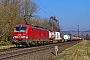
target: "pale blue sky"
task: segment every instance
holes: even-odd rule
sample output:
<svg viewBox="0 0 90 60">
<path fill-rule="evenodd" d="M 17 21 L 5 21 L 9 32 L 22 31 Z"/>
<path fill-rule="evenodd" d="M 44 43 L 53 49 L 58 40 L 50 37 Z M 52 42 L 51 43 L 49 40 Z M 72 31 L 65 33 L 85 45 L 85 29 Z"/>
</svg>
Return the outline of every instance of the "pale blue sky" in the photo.
<svg viewBox="0 0 90 60">
<path fill-rule="evenodd" d="M 64 30 L 77 30 L 77 26 L 79 23 L 80 27 L 80 30 L 84 31 L 85 30 L 90 30 L 90 0 L 32 0 L 42 9 L 44 10 L 43 12 L 42 10 L 38 10 L 37 14 L 41 17 L 44 18 L 49 18 L 51 16 L 57 16 L 55 17 L 59 20 L 60 26 L 62 29 L 62 30 L 66 31 Z M 45 11 L 44 13 L 45 10 L 48 14 L 45 13 Z"/>
</svg>

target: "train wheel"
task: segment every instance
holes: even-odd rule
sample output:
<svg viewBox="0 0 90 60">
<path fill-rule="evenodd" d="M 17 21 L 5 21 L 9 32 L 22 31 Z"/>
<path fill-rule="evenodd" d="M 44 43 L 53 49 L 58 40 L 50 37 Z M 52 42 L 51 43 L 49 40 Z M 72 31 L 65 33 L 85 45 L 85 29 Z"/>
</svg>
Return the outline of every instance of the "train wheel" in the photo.
<svg viewBox="0 0 90 60">
<path fill-rule="evenodd" d="M 43 46 L 43 42 L 44 41 L 40 42 L 40 45 Z"/>
<path fill-rule="evenodd" d="M 22 46 L 27 47 L 29 46 L 26 44 Z"/>
<path fill-rule="evenodd" d="M 67 40 L 66 38 L 65 42 L 69 41 Z"/>
<path fill-rule="evenodd" d="M 22 46 L 26 47 L 29 47 L 29 43 L 25 43 L 26 44 Z"/>
<path fill-rule="evenodd" d="M 17 45 L 16 43 L 16 47 L 19 47 L 18 43 Z"/>
<path fill-rule="evenodd" d="M 53 40 L 53 43 L 57 43 L 58 41 L 57 40 Z"/>
<path fill-rule="evenodd" d="M 45 43 L 43 40 L 43 45 L 44 47 Z"/>
<path fill-rule="evenodd" d="M 64 42 L 64 40 L 61 40 L 61 42 Z"/>
<path fill-rule="evenodd" d="M 47 44 L 49 44 L 49 41 L 47 41 Z"/>
<path fill-rule="evenodd" d="M 36 48 L 38 45 L 38 43 L 35 43 Z"/>
</svg>

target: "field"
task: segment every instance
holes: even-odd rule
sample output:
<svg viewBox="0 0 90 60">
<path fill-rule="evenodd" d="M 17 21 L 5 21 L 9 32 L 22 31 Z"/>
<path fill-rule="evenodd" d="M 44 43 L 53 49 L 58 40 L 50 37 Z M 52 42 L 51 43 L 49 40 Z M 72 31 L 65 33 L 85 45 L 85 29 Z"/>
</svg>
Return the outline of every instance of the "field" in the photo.
<svg viewBox="0 0 90 60">
<path fill-rule="evenodd" d="M 83 40 L 82 42 L 78 43 L 75 45 L 63 51 L 61 51 L 63 52 L 57 55 L 59 56 L 56 56 L 52 57 L 52 60 L 90 60 L 90 41 L 88 40 Z"/>
</svg>

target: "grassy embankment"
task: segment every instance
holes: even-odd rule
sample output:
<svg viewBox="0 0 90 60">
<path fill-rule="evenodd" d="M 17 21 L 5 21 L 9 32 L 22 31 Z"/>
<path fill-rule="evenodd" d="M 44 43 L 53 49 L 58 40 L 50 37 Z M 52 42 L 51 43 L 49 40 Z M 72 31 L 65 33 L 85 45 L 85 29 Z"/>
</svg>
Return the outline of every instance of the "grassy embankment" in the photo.
<svg viewBox="0 0 90 60">
<path fill-rule="evenodd" d="M 83 41 L 69 48 L 68 48 L 61 53 L 57 55 L 59 56 L 56 56 L 52 57 L 52 60 L 90 60 L 90 41 L 88 40 L 83 40 Z"/>
<path fill-rule="evenodd" d="M 10 42 L 0 42 L 0 49 L 7 49 L 11 47 L 12 47 L 16 46 L 14 45 Z"/>
</svg>

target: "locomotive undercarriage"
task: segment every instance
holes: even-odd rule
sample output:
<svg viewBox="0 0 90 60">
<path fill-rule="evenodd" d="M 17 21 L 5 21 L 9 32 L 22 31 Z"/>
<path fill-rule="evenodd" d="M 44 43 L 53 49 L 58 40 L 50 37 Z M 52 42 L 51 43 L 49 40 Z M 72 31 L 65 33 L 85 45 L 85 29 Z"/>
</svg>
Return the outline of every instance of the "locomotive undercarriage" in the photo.
<svg viewBox="0 0 90 60">
<path fill-rule="evenodd" d="M 29 40 L 12 40 L 12 43 L 16 45 L 16 47 L 20 46 L 29 47 L 27 46 L 31 46 L 34 45 L 32 46 L 44 45 L 52 43 L 63 42 L 65 41 L 63 40 L 53 40 L 41 39 L 33 39 Z"/>
<path fill-rule="evenodd" d="M 28 46 L 29 41 L 27 40 L 12 40 L 12 43 L 16 45 L 16 47 L 21 46 L 21 45 L 24 46 Z"/>
<path fill-rule="evenodd" d="M 49 40 L 45 40 L 41 39 L 43 40 L 12 40 L 12 43 L 16 45 L 16 47 L 21 46 L 21 45 L 26 47 L 29 46 L 35 45 L 33 46 L 44 45 L 49 44 L 51 42 Z"/>
</svg>

